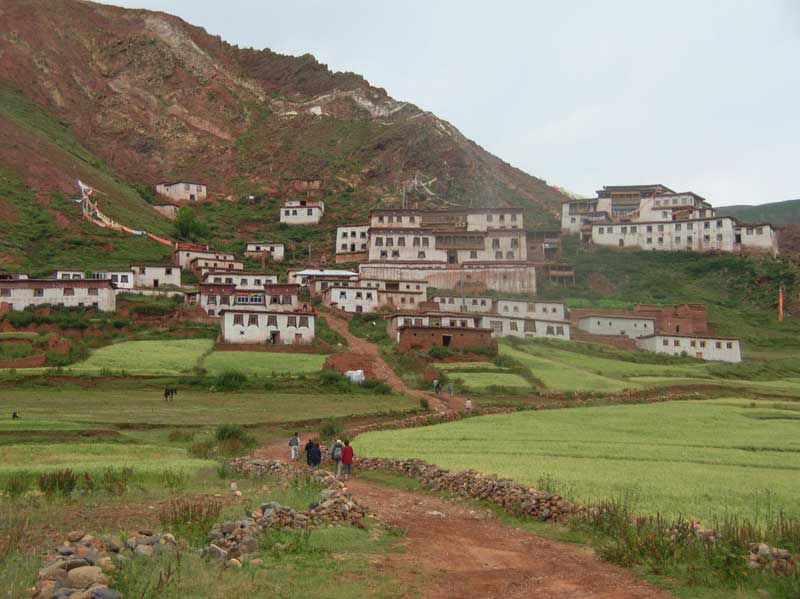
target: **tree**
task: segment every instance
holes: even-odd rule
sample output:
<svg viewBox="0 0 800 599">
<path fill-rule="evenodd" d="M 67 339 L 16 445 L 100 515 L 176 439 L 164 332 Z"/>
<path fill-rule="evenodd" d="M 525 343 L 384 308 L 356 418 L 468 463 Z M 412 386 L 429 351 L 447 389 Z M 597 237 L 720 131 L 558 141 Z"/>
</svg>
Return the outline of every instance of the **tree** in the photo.
<svg viewBox="0 0 800 599">
<path fill-rule="evenodd" d="M 183 206 L 177 212 L 176 220 L 174 222 L 176 236 L 181 240 L 192 241 L 201 241 L 206 240 L 209 235 L 209 228 L 207 224 L 196 219 L 194 212 L 189 207 Z"/>
</svg>

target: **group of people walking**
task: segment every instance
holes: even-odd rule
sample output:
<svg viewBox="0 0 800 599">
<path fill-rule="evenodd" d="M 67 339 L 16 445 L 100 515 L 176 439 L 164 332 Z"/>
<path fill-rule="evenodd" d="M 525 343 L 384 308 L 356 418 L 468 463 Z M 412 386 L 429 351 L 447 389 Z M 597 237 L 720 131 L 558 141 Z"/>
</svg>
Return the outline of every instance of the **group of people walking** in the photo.
<svg viewBox="0 0 800 599">
<path fill-rule="evenodd" d="M 330 449 L 330 458 L 334 465 L 334 470 L 337 476 L 344 476 L 344 478 L 349 478 L 352 472 L 352 468 L 354 457 L 354 451 L 348 440 L 342 441 L 338 438 Z M 308 466 L 315 468 L 320 466 L 323 459 L 322 450 L 319 444 L 315 440 L 309 439 L 305 445 L 304 450 Z M 295 433 L 291 438 L 289 442 L 290 452 L 292 461 L 297 461 L 299 457 L 300 443 L 299 433 Z"/>
</svg>

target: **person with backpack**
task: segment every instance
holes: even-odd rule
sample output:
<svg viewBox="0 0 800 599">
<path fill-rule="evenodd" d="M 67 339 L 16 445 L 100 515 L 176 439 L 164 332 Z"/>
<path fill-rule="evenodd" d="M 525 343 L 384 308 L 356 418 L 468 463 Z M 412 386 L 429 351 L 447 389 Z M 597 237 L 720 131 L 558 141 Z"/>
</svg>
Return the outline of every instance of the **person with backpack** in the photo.
<svg viewBox="0 0 800 599">
<path fill-rule="evenodd" d="M 345 440 L 341 453 L 341 461 L 343 469 L 344 477 L 345 479 L 349 479 L 352 472 L 352 467 L 354 459 L 354 451 L 350 444 L 349 440 Z"/>
<path fill-rule="evenodd" d="M 292 461 L 296 461 L 298 458 L 299 449 L 300 441 L 299 436 L 296 431 L 293 436 L 290 438 L 289 443 L 291 458 Z"/>
<path fill-rule="evenodd" d="M 341 474 L 342 460 L 342 449 L 344 446 L 341 440 L 337 439 L 334 444 L 331 450 L 331 458 L 334 464 L 334 471 L 337 477 Z"/>
</svg>

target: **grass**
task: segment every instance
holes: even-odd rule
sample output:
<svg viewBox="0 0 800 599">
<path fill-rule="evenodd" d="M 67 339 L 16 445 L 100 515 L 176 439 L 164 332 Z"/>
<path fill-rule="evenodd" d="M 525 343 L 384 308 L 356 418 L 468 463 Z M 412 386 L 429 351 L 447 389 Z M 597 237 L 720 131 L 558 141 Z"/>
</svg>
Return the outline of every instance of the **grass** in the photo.
<svg viewBox="0 0 800 599">
<path fill-rule="evenodd" d="M 46 422 L 46 427 L 63 421 L 71 425 L 82 423 L 88 426 L 137 424 L 207 426 L 222 423 L 247 424 L 274 423 L 416 409 L 417 403 L 406 396 L 357 393 L 311 393 L 304 394 L 258 391 L 246 391 L 221 393 L 181 388 L 175 400 L 170 402 L 163 401 L 162 387 L 106 385 L 106 388 L 62 387 L 4 388 L 0 400 L 0 412 L 9 414 L 16 409 L 24 419 L 19 423 L 27 427 L 35 426 L 38 421 Z"/>
<path fill-rule="evenodd" d="M 725 512 L 751 517 L 755 511 L 783 509 L 797 516 L 800 495 L 798 476 L 800 472 L 800 420 L 789 418 L 764 419 L 764 414 L 794 416 L 797 412 L 773 408 L 769 402 L 754 402 L 760 409 L 750 409 L 751 402 L 737 398 L 714 400 L 581 408 L 490 416 L 425 428 L 367 433 L 356 440 L 356 450 L 359 454 L 423 458 L 448 469 L 474 469 L 506 476 L 534 486 L 547 479 L 573 500 L 591 502 L 622 494 L 635 495 L 640 511 L 706 519 Z"/>
<path fill-rule="evenodd" d="M 67 443 L 53 443 L 51 444 L 23 444 L 7 446 L 0 445 L 0 476 L 22 471 L 39 472 L 68 468 L 82 472 L 96 472 L 111 466 L 128 466 L 142 472 L 157 472 L 165 469 L 194 470 L 209 465 L 208 461 L 191 458 L 183 449 L 162 447 L 158 446 L 104 443 L 77 444 Z"/>
<path fill-rule="evenodd" d="M 531 390 L 530 384 L 526 379 L 519 375 L 511 373 L 497 372 L 457 372 L 448 372 L 451 379 L 458 381 L 470 391 L 483 391 L 492 388 L 501 388 L 513 390 Z"/>
<path fill-rule="evenodd" d="M 327 355 L 298 353 L 297 354 L 287 353 L 232 351 L 215 351 L 205 359 L 204 366 L 209 375 L 216 375 L 228 371 L 239 371 L 249 376 L 260 377 L 267 377 L 277 373 L 304 374 L 319 372 L 322 368 L 327 357 Z"/>
<path fill-rule="evenodd" d="M 188 373 L 194 369 L 202 355 L 212 347 L 213 341 L 209 339 L 183 339 L 181 340 L 151 341 L 129 341 L 118 343 L 95 350 L 86 361 L 69 366 L 70 371 L 83 374 L 119 373 L 124 372 L 131 375 L 164 375 Z"/>
</svg>

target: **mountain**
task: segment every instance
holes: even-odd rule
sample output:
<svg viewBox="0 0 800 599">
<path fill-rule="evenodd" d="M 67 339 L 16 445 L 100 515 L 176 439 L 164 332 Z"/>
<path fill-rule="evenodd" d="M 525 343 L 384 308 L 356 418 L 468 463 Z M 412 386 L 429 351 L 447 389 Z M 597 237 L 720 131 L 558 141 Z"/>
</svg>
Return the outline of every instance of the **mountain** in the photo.
<svg viewBox="0 0 800 599">
<path fill-rule="evenodd" d="M 100 209 L 126 225 L 167 234 L 172 225 L 152 209 L 152 185 L 158 181 L 184 180 L 205 182 L 214 201 L 196 209 L 210 224 L 214 243 L 233 244 L 240 235 L 270 235 L 303 244 L 307 241 L 320 253 L 332 242 L 329 235 L 286 233 L 274 225 L 278 204 L 292 194 L 292 179 L 320 179 L 328 211 L 328 225 L 365 218 L 371 206 L 399 204 L 404 186 L 409 200 L 433 207 L 521 206 L 531 224 L 553 224 L 563 196 L 543 181 L 505 163 L 462 135 L 453 125 L 410 103 L 398 101 L 354 73 L 334 73 L 310 55 L 288 57 L 271 51 L 238 48 L 174 16 L 158 12 L 125 9 L 76 0 L 4 0 L 0 5 L 0 194 L 0 215 L 7 215 L 0 244 L 0 265 L 43 268 L 58 260 L 87 259 L 87 251 L 71 252 L 64 240 L 84 250 L 106 245 L 101 258 L 118 262 L 141 245 L 83 222 L 74 198 L 76 177 L 100 189 Z M 26 257 L 33 244 L 35 258 Z"/>
<path fill-rule="evenodd" d="M 717 209 L 717 214 L 735 217 L 747 222 L 768 222 L 774 226 L 793 225 L 800 225 L 800 199 L 769 203 L 755 206 L 747 205 L 738 205 L 721 207 Z"/>
</svg>

